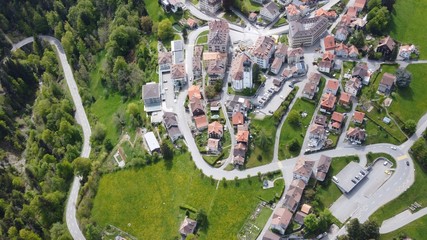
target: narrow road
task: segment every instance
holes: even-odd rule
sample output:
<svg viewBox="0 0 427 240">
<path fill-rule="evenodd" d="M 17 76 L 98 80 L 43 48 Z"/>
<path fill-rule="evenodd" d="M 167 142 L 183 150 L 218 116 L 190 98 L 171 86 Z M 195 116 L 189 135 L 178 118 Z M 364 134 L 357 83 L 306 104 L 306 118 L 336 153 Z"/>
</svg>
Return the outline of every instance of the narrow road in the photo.
<svg viewBox="0 0 427 240">
<path fill-rule="evenodd" d="M 83 143 L 81 157 L 89 158 L 91 149 L 90 142 L 91 130 L 90 125 L 85 112 L 75 79 L 74 79 L 72 71 L 61 43 L 58 39 L 48 36 L 40 36 L 40 38 L 50 43 L 55 49 L 65 77 L 76 110 L 75 115 L 76 121 L 82 126 L 83 134 Z M 76 217 L 76 204 L 80 187 L 80 177 L 75 175 L 72 185 L 67 202 L 66 209 L 66 221 L 68 229 L 73 239 L 80 240 L 84 240 L 85 238 L 80 229 Z M 29 37 L 13 45 L 12 52 L 34 41 L 34 37 Z"/>
<path fill-rule="evenodd" d="M 410 210 L 406 210 L 399 214 L 393 217 L 383 221 L 383 222 L 379 230 L 381 234 L 385 234 L 396 230 L 420 218 L 426 215 L 427 215 L 427 208 L 423 208 L 415 213 L 411 213 Z"/>
</svg>

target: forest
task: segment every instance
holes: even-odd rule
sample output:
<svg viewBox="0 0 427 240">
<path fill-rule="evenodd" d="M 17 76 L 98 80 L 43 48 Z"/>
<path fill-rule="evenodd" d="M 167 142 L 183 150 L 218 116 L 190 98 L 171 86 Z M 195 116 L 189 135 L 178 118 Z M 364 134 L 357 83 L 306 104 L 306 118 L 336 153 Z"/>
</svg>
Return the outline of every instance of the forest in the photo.
<svg viewBox="0 0 427 240">
<path fill-rule="evenodd" d="M 65 224 L 64 211 L 67 196 L 74 173 L 78 172 L 84 175 L 81 197 L 78 208 L 78 215 L 81 227 L 87 239 L 100 239 L 101 230 L 90 218 L 92 199 L 96 192 L 97 184 L 102 172 L 99 167 L 118 140 L 106 134 L 107 128 L 100 123 L 97 115 L 89 111 L 88 116 L 93 129 L 92 144 L 92 153 L 90 159 L 79 158 L 82 141 L 81 129 L 74 119 L 74 107 L 70 97 L 54 51 L 48 44 L 37 39 L 36 35 L 48 35 L 59 39 L 63 45 L 77 81 L 86 110 L 100 98 L 91 89 L 94 71 L 98 68 L 98 73 L 103 90 L 102 95 L 103 99 L 115 94 L 119 95 L 123 104 L 140 99 L 141 87 L 146 82 L 157 81 L 157 39 L 173 40 L 172 24 L 174 16 L 166 16 L 163 12 L 150 16 L 146 9 L 146 3 L 141 0 L 130 1 L 72 0 L 12 1 L 0 0 L 0 95 L 0 187 L 0 239 L 72 239 Z M 128 123 L 133 126 L 145 124 L 146 118 L 136 110 L 115 115 L 114 129 L 122 132 L 123 124 Z M 31 36 L 35 36 L 36 42 L 11 53 L 12 44 Z"/>
</svg>

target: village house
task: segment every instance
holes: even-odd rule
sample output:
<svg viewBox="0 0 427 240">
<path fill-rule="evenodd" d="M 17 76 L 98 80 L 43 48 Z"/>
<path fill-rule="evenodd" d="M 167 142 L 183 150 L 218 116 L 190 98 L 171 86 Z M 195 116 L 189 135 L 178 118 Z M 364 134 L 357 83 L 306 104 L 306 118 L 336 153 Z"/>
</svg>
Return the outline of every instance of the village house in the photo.
<svg viewBox="0 0 427 240">
<path fill-rule="evenodd" d="M 323 39 L 323 43 L 325 51 L 334 51 L 336 47 L 335 39 L 333 35 L 328 35 Z"/>
<path fill-rule="evenodd" d="M 338 27 L 336 32 L 335 33 L 335 39 L 342 42 L 346 40 L 349 34 L 349 32 L 346 27 Z"/>
<path fill-rule="evenodd" d="M 277 58 L 281 59 L 283 64 L 285 62 L 287 58 L 288 46 L 286 44 L 280 43 L 279 43 L 276 48 L 276 50 L 274 54 L 274 57 Z"/>
<path fill-rule="evenodd" d="M 190 105 L 189 103 L 190 110 L 192 114 L 193 117 L 204 115 L 205 115 L 205 111 L 201 100 L 199 98 L 193 97 L 190 100 Z"/>
<path fill-rule="evenodd" d="M 325 93 L 324 95 L 323 93 L 321 100 L 321 104 L 320 111 L 324 113 L 330 114 L 335 110 L 335 106 L 336 98 L 333 94 L 329 93 Z"/>
<path fill-rule="evenodd" d="M 332 162 L 332 158 L 324 155 L 321 155 L 318 162 L 317 167 L 316 179 L 319 181 L 324 181 L 329 170 L 330 166 Z"/>
<path fill-rule="evenodd" d="M 166 52 L 160 51 L 158 54 L 158 58 L 159 72 L 169 72 L 171 68 L 172 60 L 172 53 L 170 52 Z"/>
<path fill-rule="evenodd" d="M 257 13 L 253 12 L 251 12 L 248 17 L 248 19 L 250 22 L 254 22 L 257 21 L 257 15 L 258 17 Z"/>
<path fill-rule="evenodd" d="M 363 62 L 359 62 L 354 68 L 352 73 L 352 77 L 356 77 L 360 79 L 361 80 L 363 84 L 368 85 L 369 83 L 370 78 L 370 74 L 368 71 L 368 67 L 367 63 Z"/>
<path fill-rule="evenodd" d="M 223 134 L 223 125 L 217 121 L 214 121 L 208 125 L 208 134 L 209 138 L 220 139 L 222 138 Z"/>
<path fill-rule="evenodd" d="M 252 75 L 252 63 L 249 58 L 245 53 L 241 53 L 234 58 L 231 65 L 231 70 L 230 72 L 232 87 L 235 91 L 241 91 L 246 88 L 252 88 L 253 86 Z"/>
<path fill-rule="evenodd" d="M 350 107 L 351 101 L 351 96 L 353 96 L 349 93 L 345 92 L 341 92 L 340 97 L 338 103 L 343 106 L 348 107 Z"/>
<path fill-rule="evenodd" d="M 300 179 L 302 180 L 307 184 L 312 174 L 314 163 L 314 161 L 312 161 L 308 160 L 303 157 L 300 157 L 297 161 L 297 162 L 294 168 L 293 175 L 293 179 Z"/>
<path fill-rule="evenodd" d="M 358 9 L 353 6 L 352 6 L 348 8 L 346 14 L 347 15 L 352 18 L 356 18 L 357 16 L 358 11 L 357 11 Z"/>
<path fill-rule="evenodd" d="M 291 183 L 291 184 L 287 192 L 286 192 L 283 205 L 292 212 L 295 212 L 301 200 L 306 183 L 301 179 L 294 179 Z"/>
<path fill-rule="evenodd" d="M 228 52 L 229 44 L 230 44 L 229 29 L 228 21 L 221 19 L 217 20 L 213 20 L 208 23 L 209 29 L 209 31 L 207 43 L 209 52 L 221 52 L 225 53 Z"/>
<path fill-rule="evenodd" d="M 191 219 L 186 216 L 181 225 L 179 229 L 180 234 L 184 237 L 185 237 L 190 234 L 193 234 L 195 230 L 197 225 L 197 221 Z"/>
<path fill-rule="evenodd" d="M 315 124 L 323 126 L 324 128 L 327 127 L 327 117 L 325 115 L 319 114 L 317 115 L 316 116 L 314 122 Z"/>
<path fill-rule="evenodd" d="M 378 92 L 388 95 L 391 93 L 393 86 L 396 80 L 396 76 L 395 76 L 392 74 L 388 73 L 384 73 L 382 78 L 378 87 Z"/>
<path fill-rule="evenodd" d="M 278 232 L 283 236 L 292 219 L 292 212 L 285 208 L 278 208 L 274 213 L 271 222 L 270 228 Z"/>
<path fill-rule="evenodd" d="M 263 235 L 262 240 L 280 240 L 281 238 L 280 236 L 274 233 L 271 230 L 267 230 L 265 234 Z"/>
<path fill-rule="evenodd" d="M 247 145 L 243 143 L 238 143 L 234 146 L 233 155 L 233 162 L 236 166 L 237 165 L 243 166 L 244 164 L 245 159 L 247 150 Z"/>
<path fill-rule="evenodd" d="M 199 0 L 200 10 L 205 11 L 211 14 L 215 14 L 221 7 L 222 1 L 220 0 Z"/>
<path fill-rule="evenodd" d="M 235 137 L 236 137 L 236 142 L 239 143 L 243 143 L 247 145 L 249 141 L 249 132 L 248 130 L 244 130 L 238 129 L 237 133 Z"/>
<path fill-rule="evenodd" d="M 389 36 L 386 36 L 386 37 L 380 40 L 378 45 L 376 49 L 376 52 L 380 52 L 384 55 L 382 56 L 390 55 L 395 47 L 396 45 L 395 41 Z"/>
<path fill-rule="evenodd" d="M 190 100 L 194 98 L 196 98 L 200 100 L 202 99 L 202 95 L 200 90 L 200 86 L 196 85 L 191 85 L 188 89 L 188 99 Z"/>
<path fill-rule="evenodd" d="M 304 213 L 300 211 L 299 210 L 296 214 L 295 212 L 295 215 L 293 219 L 295 222 L 301 225 L 305 224 L 304 223 L 304 220 L 307 215 L 307 214 Z"/>
<path fill-rule="evenodd" d="M 364 120 L 365 116 L 365 113 L 357 111 L 355 111 L 353 115 L 353 122 L 357 124 L 362 124 Z"/>
<path fill-rule="evenodd" d="M 262 5 L 267 1 L 265 0 L 251 0 L 251 1 L 259 4 Z"/>
<path fill-rule="evenodd" d="M 357 9 L 357 12 L 361 12 L 364 8 L 366 4 L 366 0 L 356 0 L 353 6 Z"/>
<path fill-rule="evenodd" d="M 310 46 L 317 42 L 325 33 L 329 24 L 327 18 L 323 17 L 313 17 L 311 18 L 306 18 L 295 21 L 291 21 L 289 24 L 289 33 L 288 37 L 290 46 L 293 47 Z"/>
<path fill-rule="evenodd" d="M 321 72 L 326 73 L 330 73 L 331 69 L 332 69 L 333 65 L 332 61 L 326 60 L 321 60 L 318 64 L 318 71 Z"/>
<path fill-rule="evenodd" d="M 358 144 L 362 144 L 366 139 L 366 135 L 367 137 L 365 130 L 358 127 L 352 128 L 354 127 L 350 127 L 348 131 L 346 133 L 346 137 L 350 142 L 354 142 Z"/>
<path fill-rule="evenodd" d="M 288 64 L 292 64 L 303 61 L 304 56 L 304 50 L 301 48 L 289 48 L 287 52 Z"/>
<path fill-rule="evenodd" d="M 356 47 L 353 45 L 352 44 L 349 48 L 349 51 L 348 56 L 351 58 L 358 58 L 359 54 L 359 52 L 357 48 L 358 47 Z"/>
<path fill-rule="evenodd" d="M 271 22 L 275 20 L 280 14 L 280 10 L 278 6 L 272 1 L 271 1 L 262 8 L 260 12 L 260 16 L 265 20 L 269 22 Z"/>
<path fill-rule="evenodd" d="M 232 123 L 234 127 L 235 125 L 235 127 L 239 125 L 244 124 L 244 116 L 242 112 L 238 111 L 239 112 L 234 112 L 232 116 Z"/>
<path fill-rule="evenodd" d="M 345 117 L 343 113 L 335 112 L 334 111 L 331 117 L 330 126 L 330 128 L 333 130 L 337 132 L 341 131 L 342 123 L 343 125 Z"/>
<path fill-rule="evenodd" d="M 179 89 L 186 84 L 187 80 L 187 75 L 185 69 L 185 64 L 174 64 L 172 65 L 171 74 L 171 78 L 174 84 L 175 89 Z"/>
<path fill-rule="evenodd" d="M 215 61 L 222 60 L 226 62 L 227 60 L 227 53 L 217 52 L 203 52 L 203 63 L 206 67 L 211 61 Z"/>
<path fill-rule="evenodd" d="M 270 71 L 274 74 L 278 74 L 278 73 L 280 70 L 282 66 L 282 60 L 279 58 L 275 58 L 272 63 L 271 66 Z"/>
<path fill-rule="evenodd" d="M 403 60 L 407 60 L 410 59 L 411 54 L 417 52 L 415 45 L 403 45 L 399 48 L 399 52 L 398 54 Z"/>
<path fill-rule="evenodd" d="M 264 69 L 268 69 L 270 59 L 274 53 L 275 47 L 274 39 L 272 37 L 264 36 L 260 36 L 255 43 L 251 52 L 250 53 L 254 62 L 258 64 L 260 68 Z"/>
<path fill-rule="evenodd" d="M 337 95 L 337 93 L 339 89 L 340 84 L 338 80 L 334 79 L 329 79 L 331 80 L 328 80 L 326 85 L 325 88 L 325 92 L 328 93 L 332 93 L 333 95 Z"/>
<path fill-rule="evenodd" d="M 161 109 L 161 104 L 162 102 L 160 92 L 160 88 L 158 83 L 151 82 L 146 84 L 142 87 L 142 98 L 144 102 L 144 111 L 148 113 L 149 113 L 162 110 Z"/>
<path fill-rule="evenodd" d="M 209 79 L 209 83 L 212 84 L 219 80 L 223 80 L 225 74 L 226 68 L 226 64 L 225 59 L 219 59 L 221 60 L 210 61 L 207 66 L 206 73 L 208 75 Z"/>
<path fill-rule="evenodd" d="M 221 151 L 221 146 L 220 139 L 213 138 L 209 138 L 207 142 L 207 151 L 211 154 L 219 154 Z"/>
<path fill-rule="evenodd" d="M 187 25 L 189 29 L 193 29 L 197 28 L 198 25 L 197 20 L 196 20 L 192 18 L 188 18 L 186 22 L 186 26 Z"/>
<path fill-rule="evenodd" d="M 336 19 L 337 15 L 338 14 L 334 11 L 333 10 L 327 11 L 322 8 L 320 8 L 315 11 L 315 16 L 318 17 L 325 17 L 329 20 L 333 20 Z"/>
<path fill-rule="evenodd" d="M 318 90 L 317 84 L 316 84 L 312 82 L 307 82 L 309 83 L 306 83 L 303 89 L 302 96 L 308 99 L 313 99 Z"/>
<path fill-rule="evenodd" d="M 310 133 L 309 137 L 310 139 L 323 140 L 325 138 L 325 134 L 326 134 L 324 126 L 316 124 L 312 124 L 310 127 L 310 129 L 309 133 Z"/>
<path fill-rule="evenodd" d="M 337 44 L 335 52 L 336 56 L 340 57 L 347 58 L 349 54 L 349 49 L 344 43 L 340 43 L 338 44 Z"/>
<path fill-rule="evenodd" d="M 285 9 L 288 22 L 293 21 L 294 21 L 298 20 L 301 16 L 301 12 L 297 6 L 292 4 L 289 4 Z"/>
<path fill-rule="evenodd" d="M 174 142 L 181 137 L 182 137 L 182 133 L 180 131 L 178 124 L 177 119 L 175 114 L 171 112 L 164 112 L 163 117 L 163 122 L 169 137 L 170 138 L 172 142 Z"/>
<path fill-rule="evenodd" d="M 347 81 L 345 85 L 345 92 L 349 93 L 350 94 L 355 97 L 357 96 L 359 92 L 362 87 L 362 83 L 360 79 L 356 77 L 353 77 Z"/>
</svg>

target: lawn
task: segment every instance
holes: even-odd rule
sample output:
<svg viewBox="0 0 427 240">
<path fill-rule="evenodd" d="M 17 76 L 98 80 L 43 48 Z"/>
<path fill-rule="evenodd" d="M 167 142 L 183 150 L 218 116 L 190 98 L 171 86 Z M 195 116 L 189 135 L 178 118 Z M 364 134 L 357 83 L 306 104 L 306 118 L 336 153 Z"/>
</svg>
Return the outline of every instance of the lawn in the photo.
<svg viewBox="0 0 427 240">
<path fill-rule="evenodd" d="M 198 44 L 202 45 L 200 44 L 206 44 L 207 42 L 207 35 L 202 35 L 204 36 L 199 36 L 197 39 L 197 44 L 200 45 Z"/>
<path fill-rule="evenodd" d="M 307 112 L 307 116 L 304 118 L 301 117 L 300 123 L 301 122 L 300 126 L 296 128 L 291 125 L 287 118 L 285 121 L 281 130 L 280 138 L 279 143 L 279 151 L 278 156 L 281 160 L 289 158 L 293 156 L 297 156 L 300 152 L 290 152 L 288 148 L 288 144 L 291 140 L 295 139 L 302 145 L 307 129 L 311 120 L 316 107 L 313 103 L 302 99 L 298 98 L 295 103 L 292 110 L 296 110 L 298 112 Z"/>
<path fill-rule="evenodd" d="M 273 158 L 274 145 L 274 141 L 276 133 L 276 129 L 275 122 L 272 116 L 266 116 L 263 120 L 253 119 L 251 121 L 251 128 L 252 134 L 255 137 L 252 139 L 253 143 L 251 147 L 251 151 L 248 156 L 246 166 L 248 168 L 254 167 L 266 164 L 271 162 Z M 267 142 L 264 147 L 260 147 L 258 136 L 259 136 L 259 132 L 263 132 L 268 138 Z M 262 156 L 261 160 L 257 160 L 259 155 Z"/>
<path fill-rule="evenodd" d="M 427 233 L 423 230 L 427 225 L 427 215 L 422 217 L 417 220 L 410 223 L 392 232 L 382 235 L 380 235 L 380 239 L 384 240 L 393 239 L 401 239 L 400 236 L 407 236 L 409 240 L 410 239 L 424 239 L 424 234 Z"/>
<path fill-rule="evenodd" d="M 197 170 L 188 153 L 175 157 L 172 166 L 168 166 L 161 161 L 157 163 L 138 170 L 128 169 L 104 175 L 100 180 L 99 187 L 92 210 L 92 217 L 102 228 L 107 224 L 111 224 L 133 235 L 139 239 L 172 239 L 178 236 L 178 229 L 185 213 L 180 207 L 185 205 L 198 210 L 202 209 L 206 212 L 208 219 L 207 229 L 199 231 L 199 239 L 236 239 L 237 235 L 243 224 L 259 203 L 261 199 L 269 199 L 282 193 L 284 185 L 283 181 L 278 182 L 274 188 L 267 190 L 262 190 L 262 184 L 258 177 L 235 181 L 220 182 L 217 189 L 217 182 L 203 175 Z"/>
<path fill-rule="evenodd" d="M 344 156 L 342 157 L 338 157 L 332 158 L 332 163 L 329 170 L 328 174 L 323 182 L 319 182 L 315 190 L 316 192 L 316 197 L 319 201 L 319 212 L 326 208 L 328 208 L 343 194 L 336 185 L 336 184 L 331 181 L 332 176 L 337 175 L 348 163 L 352 161 L 359 162 L 359 158 L 356 156 Z"/>
<path fill-rule="evenodd" d="M 287 22 L 286 18 L 283 17 L 281 18 L 275 23 L 273 27 L 278 27 L 286 24 Z"/>
<path fill-rule="evenodd" d="M 368 164 L 373 163 L 373 161 L 380 157 L 386 158 L 387 159 L 393 163 L 393 167 L 396 167 L 396 160 L 390 155 L 386 153 L 368 153 L 367 156 L 367 162 Z"/>
<path fill-rule="evenodd" d="M 362 88 L 362 95 L 366 96 L 366 98 L 372 100 L 381 98 L 379 97 L 381 96 L 376 94 L 379 84 L 384 74 L 384 73 L 388 73 L 395 74 L 396 70 L 397 70 L 398 66 L 397 64 L 390 64 L 392 65 L 386 64 L 382 64 L 381 67 L 381 72 L 375 72 L 372 76 L 369 85 Z"/>
<path fill-rule="evenodd" d="M 407 66 L 407 70 L 412 73 L 412 80 L 409 88 L 403 89 L 398 89 L 389 110 L 393 114 L 392 116 L 399 122 L 404 122 L 410 119 L 417 121 L 426 113 L 427 109 L 427 96 L 426 98 L 427 86 L 426 82 L 427 78 L 427 64 L 415 64 Z"/>
<path fill-rule="evenodd" d="M 387 139 L 389 138 L 384 136 L 387 131 L 391 136 L 393 136 L 398 143 L 402 143 L 406 141 L 406 137 L 400 130 L 393 121 L 388 124 L 382 122 L 383 118 L 387 116 L 385 110 L 376 106 L 369 112 L 365 112 L 367 119 L 367 123 L 368 139 L 372 136 L 374 138 L 368 141 L 368 143 L 380 142 L 384 140 L 387 142 L 393 143 L 393 141 Z M 376 136 L 374 135 L 376 132 L 381 134 Z M 358 111 L 362 111 L 359 109 L 358 107 Z M 381 129 L 377 126 L 381 126 Z"/>
<path fill-rule="evenodd" d="M 415 173 L 415 182 L 411 187 L 398 197 L 380 208 L 374 214 L 370 216 L 370 220 L 373 220 L 379 223 L 381 223 L 385 220 L 392 217 L 397 214 L 407 209 L 412 203 L 416 202 L 420 203 L 423 207 L 427 205 L 427 198 L 425 197 L 427 194 L 427 185 L 425 184 L 427 181 L 427 175 L 421 168 L 418 163 L 419 162 L 414 161 Z M 427 225 L 422 226 L 425 228 Z M 418 239 L 423 239 L 422 237 Z"/>
<path fill-rule="evenodd" d="M 390 35 L 395 39 L 403 43 L 412 43 L 419 47 L 420 53 L 420 59 L 426 59 L 427 43 L 426 39 L 427 33 L 427 29 L 421 24 L 413 24 L 419 22 L 425 20 L 425 9 L 427 9 L 427 1 L 421 0 L 397 0 L 394 6 L 394 10 L 392 15 L 392 19 L 390 29 Z"/>
<path fill-rule="evenodd" d="M 165 12 L 161 6 L 159 5 L 158 1 L 145 1 L 145 7 L 149 15 L 153 21 L 154 22 L 159 22 L 164 19 L 168 18 L 171 22 L 172 24 L 179 21 L 183 16 L 183 12 L 179 13 L 175 13 L 171 12 L 169 13 L 165 13 Z"/>
</svg>

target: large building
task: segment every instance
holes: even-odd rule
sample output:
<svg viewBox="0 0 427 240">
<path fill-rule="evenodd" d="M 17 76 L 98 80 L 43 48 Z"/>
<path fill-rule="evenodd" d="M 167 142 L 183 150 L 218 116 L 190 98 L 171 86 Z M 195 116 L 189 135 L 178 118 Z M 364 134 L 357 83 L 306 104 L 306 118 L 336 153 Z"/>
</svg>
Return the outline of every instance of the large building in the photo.
<svg viewBox="0 0 427 240">
<path fill-rule="evenodd" d="M 268 68 L 270 59 L 272 56 L 274 52 L 275 48 L 275 43 L 273 38 L 266 36 L 260 36 L 255 43 L 255 44 L 251 52 L 252 57 L 253 61 L 257 63 L 260 67 L 260 68 L 264 69 Z"/>
<path fill-rule="evenodd" d="M 327 19 L 324 17 L 313 17 L 311 18 L 301 19 L 297 21 L 293 21 L 289 23 L 289 44 L 291 47 L 312 46 L 315 42 L 319 40 L 326 31 L 329 24 Z"/>
<path fill-rule="evenodd" d="M 367 176 L 369 172 L 364 168 L 357 163 L 352 161 L 343 169 L 335 176 L 334 175 L 333 180 L 338 187 L 342 192 L 346 194 L 350 192 Z"/>
<path fill-rule="evenodd" d="M 230 41 L 229 32 L 229 26 L 226 20 L 221 19 L 219 20 L 214 20 L 209 22 L 208 27 L 209 25 L 208 44 L 208 48 L 209 52 L 222 52 L 226 53 L 228 49 Z"/>
<path fill-rule="evenodd" d="M 236 91 L 240 91 L 246 88 L 252 88 L 253 86 L 252 71 L 252 63 L 249 58 L 245 53 L 241 53 L 234 58 L 232 63 L 230 77 L 231 75 L 232 88 Z"/>
<path fill-rule="evenodd" d="M 280 14 L 280 10 L 278 6 L 272 0 L 271 2 L 267 4 L 262 8 L 260 12 L 260 16 L 265 20 L 269 21 L 270 22 L 274 21 Z"/>
<path fill-rule="evenodd" d="M 221 7 L 221 0 L 201 0 L 199 1 L 200 7 L 200 9 L 203 11 L 210 12 L 208 13 L 215 14 Z"/>
</svg>

